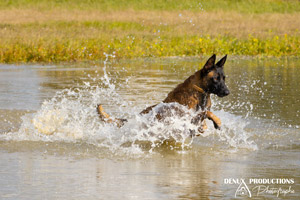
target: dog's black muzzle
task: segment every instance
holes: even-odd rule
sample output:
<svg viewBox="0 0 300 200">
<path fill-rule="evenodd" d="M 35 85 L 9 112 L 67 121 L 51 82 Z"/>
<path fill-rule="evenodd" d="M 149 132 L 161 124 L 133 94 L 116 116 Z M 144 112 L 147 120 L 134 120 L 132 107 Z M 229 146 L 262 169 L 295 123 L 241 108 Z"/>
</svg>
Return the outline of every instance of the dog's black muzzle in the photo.
<svg viewBox="0 0 300 200">
<path fill-rule="evenodd" d="M 217 96 L 222 97 L 224 97 L 230 94 L 230 92 L 226 85 L 225 85 L 221 88 L 223 89 L 218 90 L 217 94 L 216 92 Z"/>
<path fill-rule="evenodd" d="M 219 97 L 224 97 L 230 94 L 230 91 L 227 89 L 219 93 L 217 93 L 218 98 Z"/>
</svg>

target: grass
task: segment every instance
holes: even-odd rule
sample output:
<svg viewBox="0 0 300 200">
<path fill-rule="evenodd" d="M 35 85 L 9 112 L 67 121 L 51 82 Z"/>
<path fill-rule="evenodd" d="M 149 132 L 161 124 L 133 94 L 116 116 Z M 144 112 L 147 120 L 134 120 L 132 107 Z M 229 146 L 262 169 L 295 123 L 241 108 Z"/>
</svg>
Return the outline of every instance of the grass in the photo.
<svg viewBox="0 0 300 200">
<path fill-rule="evenodd" d="M 299 33 L 300 21 L 300 2 L 295 0 L 285 1 L 274 0 L 224 1 L 217 0 L 207 1 L 194 1 L 164 0 L 154 1 L 144 0 L 138 1 L 134 0 L 126 1 L 121 0 L 101 1 L 58 0 L 54 1 L 38 0 L 0 0 L 0 63 L 29 62 L 47 62 L 74 61 L 103 59 L 106 53 L 113 54 L 118 58 L 149 57 L 184 56 L 194 56 L 213 53 L 222 54 L 264 56 L 300 56 L 300 37 Z"/>
<path fill-rule="evenodd" d="M 92 10 L 109 11 L 130 10 L 128 9 L 139 11 L 139 10 L 158 11 L 176 11 L 180 10 L 199 11 L 205 10 L 206 11 L 234 11 L 246 13 L 283 13 L 300 12 L 299 1 L 295 0 L 208 0 L 184 0 L 186 1 L 178 0 L 111 0 L 107 1 L 103 0 L 84 0 L 86 1 L 78 0 L 0 0 L 0 9 L 9 9 L 14 8 L 23 9 L 35 7 L 40 10 L 58 9 L 79 10 Z"/>
<path fill-rule="evenodd" d="M 113 54 L 118 58 L 151 57 L 186 56 L 193 56 L 216 53 L 222 55 L 226 54 L 237 55 L 252 55 L 273 56 L 300 55 L 299 47 L 300 43 L 299 37 L 288 37 L 280 38 L 276 36 L 272 38 L 261 40 L 251 36 L 244 40 L 239 40 L 229 37 L 218 37 L 212 38 L 209 36 L 200 37 L 196 36 L 176 37 L 161 37 L 160 39 L 151 37 L 136 37 L 132 36 L 118 39 L 101 38 L 84 40 L 76 40 L 67 38 L 59 40 L 48 40 L 48 38 L 39 39 L 38 41 L 15 41 L 0 46 L 2 50 L 0 53 L 0 61 L 4 63 L 21 62 L 48 62 L 71 61 L 91 60 L 104 59 L 106 54 Z"/>
</svg>

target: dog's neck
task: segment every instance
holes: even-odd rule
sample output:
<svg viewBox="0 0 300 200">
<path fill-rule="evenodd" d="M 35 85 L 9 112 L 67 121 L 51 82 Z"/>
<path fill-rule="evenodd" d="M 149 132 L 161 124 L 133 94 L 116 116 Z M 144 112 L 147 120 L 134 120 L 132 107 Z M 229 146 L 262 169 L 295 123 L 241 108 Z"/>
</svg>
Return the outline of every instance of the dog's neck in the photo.
<svg viewBox="0 0 300 200">
<path fill-rule="evenodd" d="M 203 90 L 203 89 L 198 86 L 194 84 L 193 87 L 194 89 L 203 94 L 207 93 Z"/>
<path fill-rule="evenodd" d="M 196 72 L 196 73 L 187 79 L 188 83 L 192 85 L 193 89 L 194 89 L 201 93 L 202 94 L 209 94 L 209 92 L 207 92 L 207 86 L 203 80 L 204 79 L 198 78 L 201 76 L 201 72 L 199 71 Z"/>
<path fill-rule="evenodd" d="M 191 85 L 194 91 L 195 90 L 201 97 L 199 99 L 200 101 L 198 105 L 200 107 L 204 110 L 206 106 L 208 100 L 210 96 L 210 94 L 207 90 L 207 87 L 204 80 L 203 82 L 203 79 L 199 78 L 201 76 L 201 72 L 199 71 L 197 72 L 189 78 L 190 80 L 188 81 Z"/>
</svg>

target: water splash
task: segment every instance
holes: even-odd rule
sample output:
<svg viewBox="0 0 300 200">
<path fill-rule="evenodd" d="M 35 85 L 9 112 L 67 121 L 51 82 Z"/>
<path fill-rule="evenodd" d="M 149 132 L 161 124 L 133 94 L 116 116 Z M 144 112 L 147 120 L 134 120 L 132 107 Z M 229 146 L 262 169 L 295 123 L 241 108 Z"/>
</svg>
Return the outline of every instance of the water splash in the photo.
<svg viewBox="0 0 300 200">
<path fill-rule="evenodd" d="M 195 138 L 191 137 L 191 132 L 198 132 L 198 127 L 190 122 L 194 114 L 183 106 L 175 103 L 171 104 L 160 103 L 153 111 L 146 115 L 141 116 L 136 108 L 126 101 L 117 91 L 118 85 L 106 70 L 110 64 L 109 59 L 115 55 L 106 55 L 107 59 L 104 61 L 103 76 L 98 75 L 94 78 L 88 75 L 82 84 L 77 87 L 61 90 L 52 98 L 43 102 L 40 109 L 36 112 L 23 116 L 20 129 L 16 132 L 10 133 L 0 136 L 6 140 L 31 141 L 39 141 L 54 142 L 58 141 L 76 143 L 87 143 L 106 150 L 114 155 L 143 155 L 151 153 L 162 147 L 166 147 L 171 150 L 182 150 L 191 148 L 195 145 L 215 147 L 222 149 L 248 149 L 253 150 L 257 149 L 257 144 L 250 138 L 252 137 L 247 130 L 248 121 L 240 117 L 221 110 L 214 112 L 222 119 L 223 125 L 222 130 L 215 130 L 211 122 L 208 122 L 208 130 L 200 136 Z M 120 118 L 127 118 L 128 122 L 123 127 L 119 128 L 113 125 L 102 122 L 96 112 L 96 105 L 100 103 L 114 116 Z M 156 115 L 160 108 L 165 107 L 175 107 L 181 110 L 185 114 L 180 116 L 171 112 L 169 116 L 163 122 L 156 119 Z M 110 107 L 114 107 L 115 112 L 110 111 Z"/>
</svg>

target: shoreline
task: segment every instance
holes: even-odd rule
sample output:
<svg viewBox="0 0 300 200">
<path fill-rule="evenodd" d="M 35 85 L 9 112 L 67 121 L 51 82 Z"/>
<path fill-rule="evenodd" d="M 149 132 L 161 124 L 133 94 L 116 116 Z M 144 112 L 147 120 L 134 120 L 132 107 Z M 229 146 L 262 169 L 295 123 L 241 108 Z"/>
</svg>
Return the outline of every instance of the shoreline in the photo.
<svg viewBox="0 0 300 200">
<path fill-rule="evenodd" d="M 161 8 L 146 0 L 129 2 L 129 5 L 123 5 L 124 2 L 116 0 L 110 2 L 94 1 L 90 3 L 74 0 L 60 3 L 44 1 L 17 1 L 10 4 L 0 3 L 0 63 L 44 63 L 68 62 L 105 59 L 104 53 L 115 55 L 117 59 L 159 57 L 212 55 L 213 53 L 220 54 L 267 57 L 282 57 L 289 56 L 300 57 L 300 14 L 296 5 L 300 5 L 298 1 L 287 2 L 278 0 L 273 2 L 265 1 L 246 1 L 239 4 L 229 0 L 225 5 L 223 1 L 215 0 L 208 2 L 202 2 L 201 7 L 195 5 L 190 7 L 194 1 L 183 2 L 177 5 L 176 2 L 160 2 Z M 168 5 L 171 9 L 165 9 Z M 149 7 L 144 6 L 149 3 Z"/>
<path fill-rule="evenodd" d="M 283 57 L 287 56 L 300 57 L 300 37 L 285 36 L 281 37 L 275 36 L 269 39 L 262 39 L 251 37 L 245 40 L 225 37 L 220 37 L 214 38 L 209 36 L 205 37 L 191 36 L 193 37 L 165 37 L 160 40 L 156 37 L 149 37 L 148 39 L 138 36 L 130 36 L 132 37 L 117 39 L 115 38 L 110 40 L 102 38 L 92 39 L 59 39 L 55 38 L 24 41 L 20 40 L 3 43 L 0 42 L 0 63 L 30 63 L 44 62 L 48 63 L 59 62 L 74 62 L 90 60 L 98 60 L 105 59 L 105 54 L 113 54 L 118 59 L 144 58 L 153 57 L 157 58 L 162 57 L 171 57 L 176 56 L 183 57 L 187 57 L 203 55 L 210 55 L 214 53 L 222 55 L 226 54 L 230 55 L 268 57 Z"/>
</svg>

